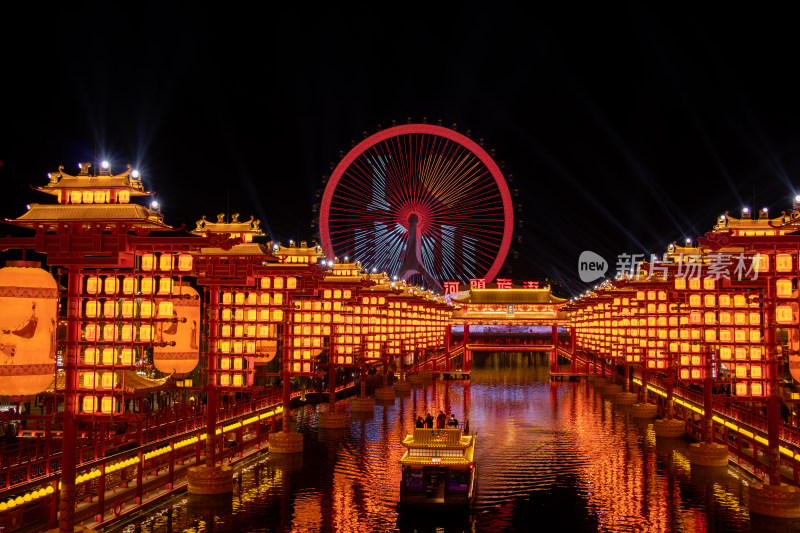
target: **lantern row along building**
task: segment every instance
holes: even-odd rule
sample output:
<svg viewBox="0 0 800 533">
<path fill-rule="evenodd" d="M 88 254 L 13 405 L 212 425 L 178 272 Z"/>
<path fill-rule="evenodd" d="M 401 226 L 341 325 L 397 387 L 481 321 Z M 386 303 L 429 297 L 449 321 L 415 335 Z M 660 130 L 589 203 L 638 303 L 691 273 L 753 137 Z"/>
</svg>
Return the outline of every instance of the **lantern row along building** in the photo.
<svg viewBox="0 0 800 533">
<path fill-rule="evenodd" d="M 136 249 L 112 268 L 82 267 L 77 287 L 69 287 L 78 302 L 77 383 L 83 413 L 114 413 L 120 406 L 113 398 L 124 386 L 125 374 L 148 365 L 164 374 L 184 377 L 198 366 L 203 326 L 214 341 L 207 349 L 216 361 L 218 386 L 234 388 L 253 386 L 257 367 L 270 362 L 284 349 L 292 375 L 312 375 L 318 357 L 326 350 L 338 367 L 383 361 L 385 357 L 443 347 L 449 306 L 443 299 L 402 282 L 391 282 L 385 274 L 369 274 L 357 263 L 327 262 L 317 246 L 285 246 L 254 242 L 253 237 L 263 237 L 258 220 L 240 222 L 235 214 L 231 222 L 199 220 L 193 234 L 207 238 L 181 252 Z M 2 270 L 3 338 L 1 374 L 10 378 L 0 382 L 0 396 L 22 397 L 40 394 L 53 382 L 57 359 L 64 359 L 63 338 L 58 338 L 59 325 L 66 322 L 58 317 L 59 286 L 53 275 L 30 261 L 12 261 Z M 110 223 L 132 231 L 167 230 L 159 212 L 130 202 L 130 198 L 146 195 L 139 180 L 126 173 L 113 176 L 106 170 L 95 176 L 89 174 L 90 164 L 82 164 L 79 176 L 52 172 L 49 185 L 38 189 L 58 197 L 58 205 L 31 205 L 26 215 L 5 222 L 37 230 L 37 238 L 20 240 L 21 245 L 34 244 L 46 233 L 64 234 L 79 224 L 81 234 L 107 233 Z M 206 322 L 202 318 L 201 297 L 195 286 L 218 293 L 212 317 L 206 308 Z M 70 265 L 98 260 L 70 251 Z M 206 241 L 219 242 L 235 242 L 227 247 L 208 245 Z"/>
<path fill-rule="evenodd" d="M 697 464 L 728 464 L 728 444 L 714 443 L 712 425 L 713 397 L 740 405 L 764 405 L 769 436 L 767 471 L 771 485 L 764 488 L 771 493 L 763 498 L 751 487 L 751 509 L 771 515 L 765 508 L 785 505 L 800 513 L 800 500 L 781 489 L 780 404 L 798 401 L 796 384 L 800 377 L 800 321 L 798 315 L 798 278 L 800 274 L 800 212 L 796 209 L 771 219 L 764 210 L 754 218 L 733 218 L 726 212 L 708 234 L 682 247 L 672 243 L 663 255 L 641 262 L 630 261 L 615 279 L 605 281 L 565 306 L 573 329 L 575 357 L 583 357 L 601 367 L 624 368 L 626 377 L 633 368 L 641 378 L 640 402 L 655 413 L 655 405 L 646 405 L 648 379 L 657 378 L 669 384 L 669 415 L 672 419 L 672 386 L 703 385 L 705 442 L 690 447 L 690 459 Z M 795 454 L 786 450 L 791 464 Z"/>
<path fill-rule="evenodd" d="M 135 169 L 113 174 L 106 164 L 95 174 L 85 162 L 77 175 L 68 175 L 61 166 L 38 191 L 52 195 L 56 203 L 30 205 L 24 215 L 4 222 L 32 230 L 33 236 L 0 238 L 0 248 L 24 259 L 8 262 L 0 274 L 0 396 L 11 402 L 29 401 L 48 390 L 63 428 L 63 460 L 59 498 L 61 530 L 72 531 L 75 509 L 76 421 L 126 420 L 128 402 L 142 397 L 141 390 L 205 383 L 208 419 L 206 468 L 217 473 L 216 398 L 218 391 L 258 392 L 262 377 L 281 377 L 284 407 L 288 409 L 290 378 L 317 375 L 321 366 L 362 367 L 380 363 L 385 374 L 395 359 L 443 349 L 452 306 L 441 297 L 363 269 L 359 263 L 339 263 L 323 257 L 319 246 L 283 246 L 265 241 L 258 220 L 239 221 L 238 213 L 212 221 L 202 217 L 188 234 L 165 224 L 156 202 L 144 206 L 131 201 L 150 197 Z M 231 488 L 230 474 L 215 475 L 223 490 Z M 204 378 L 190 380 L 202 359 Z M 283 432 L 289 434 L 289 417 L 283 417 Z"/>
</svg>

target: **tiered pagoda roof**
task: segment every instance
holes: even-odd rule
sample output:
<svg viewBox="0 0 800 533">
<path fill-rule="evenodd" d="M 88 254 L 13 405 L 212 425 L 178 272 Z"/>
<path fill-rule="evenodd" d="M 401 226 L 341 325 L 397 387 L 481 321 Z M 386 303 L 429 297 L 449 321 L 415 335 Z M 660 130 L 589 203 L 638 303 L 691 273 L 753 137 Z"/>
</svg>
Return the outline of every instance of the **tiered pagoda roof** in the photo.
<svg viewBox="0 0 800 533">
<path fill-rule="evenodd" d="M 61 165 L 57 172 L 48 173 L 49 184 L 35 189 L 57 197 L 58 204 L 31 204 L 27 213 L 16 219 L 8 219 L 4 222 L 14 225 L 46 231 L 57 231 L 65 224 L 83 223 L 101 231 L 121 230 L 128 231 L 167 229 L 174 229 L 164 223 L 162 215 L 158 209 L 130 203 L 131 197 L 152 196 L 151 192 L 144 190 L 137 172 L 128 165 L 125 172 L 113 176 L 106 163 L 96 176 L 89 173 L 90 163 L 81 163 L 79 175 L 68 175 Z"/>
</svg>

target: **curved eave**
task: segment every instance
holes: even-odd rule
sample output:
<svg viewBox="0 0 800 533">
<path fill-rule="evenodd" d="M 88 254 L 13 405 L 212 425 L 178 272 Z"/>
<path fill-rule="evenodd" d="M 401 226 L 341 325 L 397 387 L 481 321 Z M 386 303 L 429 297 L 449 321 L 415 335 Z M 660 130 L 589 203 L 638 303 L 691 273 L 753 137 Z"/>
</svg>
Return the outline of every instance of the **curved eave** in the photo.
<svg viewBox="0 0 800 533">
<path fill-rule="evenodd" d="M 216 247 L 201 248 L 199 255 L 238 256 L 263 256 L 263 260 L 278 261 L 278 258 L 273 255 L 267 246 L 257 243 L 249 242 L 235 245 L 228 250 Z"/>
<path fill-rule="evenodd" d="M 472 289 L 467 297 L 459 298 L 453 298 L 452 301 L 457 304 L 474 304 L 478 305 L 483 304 L 530 304 L 534 305 L 547 304 L 564 304 L 570 300 L 564 299 L 553 296 L 549 289 Z"/>
<path fill-rule="evenodd" d="M 31 204 L 28 212 L 15 219 L 5 219 L 6 223 L 19 226 L 31 228 L 44 225 L 53 225 L 61 223 L 76 223 L 95 224 L 99 223 L 114 224 L 127 224 L 133 228 L 154 229 L 175 229 L 160 220 L 160 216 L 155 215 L 154 212 L 143 206 L 136 204 L 77 204 L 71 205 Z"/>
</svg>

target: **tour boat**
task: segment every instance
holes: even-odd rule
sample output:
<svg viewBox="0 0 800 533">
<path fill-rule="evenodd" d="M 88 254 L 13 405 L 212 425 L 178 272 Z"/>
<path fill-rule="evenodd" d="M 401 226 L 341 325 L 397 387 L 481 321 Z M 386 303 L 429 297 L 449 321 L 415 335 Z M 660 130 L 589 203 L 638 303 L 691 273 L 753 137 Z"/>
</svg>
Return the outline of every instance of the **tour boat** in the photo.
<svg viewBox="0 0 800 533">
<path fill-rule="evenodd" d="M 399 509 L 446 509 L 459 510 L 468 509 L 471 505 L 475 495 L 476 469 L 474 455 L 476 435 L 465 435 L 460 428 L 437 429 L 423 428 L 415 428 L 413 435 L 407 435 L 402 443 L 407 449 L 400 461 L 402 476 Z"/>
</svg>

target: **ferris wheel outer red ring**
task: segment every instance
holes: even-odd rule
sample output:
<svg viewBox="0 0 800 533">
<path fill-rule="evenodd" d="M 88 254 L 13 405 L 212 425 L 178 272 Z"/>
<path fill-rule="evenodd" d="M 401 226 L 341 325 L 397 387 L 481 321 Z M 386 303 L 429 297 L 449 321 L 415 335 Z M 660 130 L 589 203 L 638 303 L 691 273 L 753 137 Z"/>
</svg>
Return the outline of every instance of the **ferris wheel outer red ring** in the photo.
<svg viewBox="0 0 800 533">
<path fill-rule="evenodd" d="M 392 127 L 382 130 L 366 138 L 351 149 L 337 165 L 329 178 L 322 198 L 319 221 L 321 244 L 326 257 L 334 257 L 329 231 L 329 219 L 331 203 L 335 189 L 345 170 L 370 147 L 389 138 L 409 134 L 424 134 L 435 135 L 446 138 L 461 145 L 478 157 L 487 168 L 497 184 L 503 204 L 504 222 L 504 232 L 495 261 L 484 276 L 487 283 L 493 281 L 503 264 L 509 251 L 513 230 L 513 208 L 510 191 L 500 168 L 486 151 L 479 145 L 466 136 L 446 127 L 428 124 L 408 124 Z M 452 280 L 464 282 L 469 280 Z"/>
</svg>

